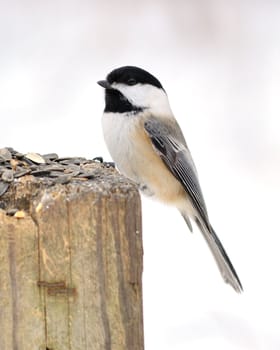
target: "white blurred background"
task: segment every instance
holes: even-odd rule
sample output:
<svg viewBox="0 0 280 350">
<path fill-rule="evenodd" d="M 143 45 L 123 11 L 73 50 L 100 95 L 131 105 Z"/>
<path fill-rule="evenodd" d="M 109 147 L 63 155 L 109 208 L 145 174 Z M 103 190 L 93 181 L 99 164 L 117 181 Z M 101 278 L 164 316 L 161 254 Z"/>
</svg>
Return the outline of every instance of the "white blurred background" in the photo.
<svg viewBox="0 0 280 350">
<path fill-rule="evenodd" d="M 104 105 L 103 91 L 95 82 L 104 78 L 112 69 L 125 65 L 137 65 L 149 71 L 159 79 L 168 93 L 172 109 L 182 127 L 196 163 L 212 223 L 226 248 L 244 286 L 244 294 L 238 295 L 222 281 L 215 264 L 198 231 L 190 234 L 180 214 L 173 209 L 143 198 L 144 274 L 144 310 L 146 350 L 225 349 L 268 350 L 280 349 L 280 238 L 279 234 L 280 156 L 279 114 L 280 108 L 280 2 L 275 0 L 233 0 L 113 1 L 53 0 L 42 2 L 31 0 L 0 1 L 0 147 L 10 146 L 21 152 L 57 153 L 61 156 L 102 156 L 107 160 L 111 159 L 102 140 L 101 117 Z"/>
</svg>

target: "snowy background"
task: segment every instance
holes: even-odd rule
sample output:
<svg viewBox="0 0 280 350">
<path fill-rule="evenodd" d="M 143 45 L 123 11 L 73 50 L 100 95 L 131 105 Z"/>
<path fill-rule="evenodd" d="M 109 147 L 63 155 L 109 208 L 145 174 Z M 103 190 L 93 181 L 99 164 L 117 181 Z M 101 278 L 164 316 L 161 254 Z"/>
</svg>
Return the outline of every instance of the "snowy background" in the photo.
<svg viewBox="0 0 280 350">
<path fill-rule="evenodd" d="M 197 230 L 191 235 L 181 217 L 174 209 L 143 198 L 144 272 L 144 310 L 146 350 L 224 349 L 269 350 L 280 349 L 280 238 L 279 234 L 280 156 L 280 2 L 275 0 L 227 0 L 105 1 L 61 0 L 40 2 L 33 0 L 0 1 L 0 112 L 1 130 L 0 147 L 11 146 L 21 152 L 33 151 L 43 153 L 57 152 L 61 156 L 102 156 L 107 160 L 111 159 L 102 138 L 101 117 L 104 105 L 103 90 L 95 83 L 116 67 L 126 65 L 136 65 L 146 69 L 159 78 L 168 94 L 172 108 L 184 132 L 197 166 L 211 221 L 227 250 L 244 286 L 244 294 L 238 295 L 222 281 L 212 257 Z"/>
</svg>

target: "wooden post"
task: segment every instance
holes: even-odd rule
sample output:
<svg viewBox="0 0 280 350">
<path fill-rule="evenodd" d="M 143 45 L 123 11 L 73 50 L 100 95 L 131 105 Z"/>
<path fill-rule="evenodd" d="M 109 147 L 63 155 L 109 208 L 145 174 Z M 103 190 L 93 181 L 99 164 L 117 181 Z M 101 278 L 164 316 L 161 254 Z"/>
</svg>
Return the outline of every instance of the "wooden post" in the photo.
<svg viewBox="0 0 280 350">
<path fill-rule="evenodd" d="M 9 190 L 0 199 L 0 229 L 0 350 L 144 350 L 142 308 L 142 242 L 140 198 L 137 189 L 114 170 L 99 165 L 95 179 L 84 181 L 72 181 L 66 185 L 58 184 L 50 187 L 43 181 L 32 176 L 25 176 L 12 183 Z M 6 215 L 10 208 L 18 208 L 14 216 Z"/>
</svg>

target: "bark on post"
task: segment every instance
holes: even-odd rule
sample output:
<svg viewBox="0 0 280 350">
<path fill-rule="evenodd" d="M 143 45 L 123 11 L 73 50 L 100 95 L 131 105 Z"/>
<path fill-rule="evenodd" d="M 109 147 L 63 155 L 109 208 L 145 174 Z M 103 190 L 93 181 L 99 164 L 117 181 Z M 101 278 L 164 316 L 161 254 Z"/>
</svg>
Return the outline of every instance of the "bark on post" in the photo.
<svg viewBox="0 0 280 350">
<path fill-rule="evenodd" d="M 50 187 L 39 179 L 29 175 L 20 178 L 12 183 L 9 189 L 0 199 L 0 295 L 0 350 L 140 350 L 144 349 L 142 309 L 142 247 L 140 199 L 136 188 L 113 170 L 99 165 L 93 165 L 96 175 L 92 180 L 80 181 L 72 181 L 66 185 L 58 184 Z M 19 209 L 14 216 L 7 215 L 12 208 Z"/>
</svg>

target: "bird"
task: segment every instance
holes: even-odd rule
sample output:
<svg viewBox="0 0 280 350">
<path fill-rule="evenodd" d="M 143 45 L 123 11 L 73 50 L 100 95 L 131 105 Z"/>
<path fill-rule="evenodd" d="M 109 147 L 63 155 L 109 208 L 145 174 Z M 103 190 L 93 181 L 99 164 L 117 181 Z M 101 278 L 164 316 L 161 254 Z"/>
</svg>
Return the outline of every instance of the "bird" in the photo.
<svg viewBox="0 0 280 350">
<path fill-rule="evenodd" d="M 225 282 L 232 286 L 237 293 L 243 292 L 243 288 L 239 278 L 220 240 L 214 230 L 210 222 L 205 202 L 200 185 L 196 168 L 182 131 L 172 112 L 166 92 L 159 80 L 147 71 L 135 66 L 123 66 L 110 72 L 105 79 L 97 82 L 105 91 L 105 106 L 102 119 L 103 136 L 110 154 L 119 172 L 135 183 L 143 194 L 176 207 L 183 217 L 190 231 L 192 232 L 192 222 L 197 225 L 207 243 Z"/>
</svg>

